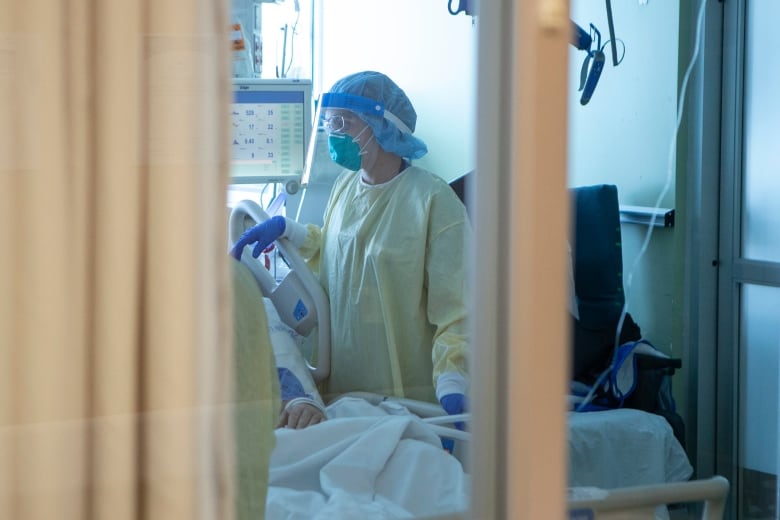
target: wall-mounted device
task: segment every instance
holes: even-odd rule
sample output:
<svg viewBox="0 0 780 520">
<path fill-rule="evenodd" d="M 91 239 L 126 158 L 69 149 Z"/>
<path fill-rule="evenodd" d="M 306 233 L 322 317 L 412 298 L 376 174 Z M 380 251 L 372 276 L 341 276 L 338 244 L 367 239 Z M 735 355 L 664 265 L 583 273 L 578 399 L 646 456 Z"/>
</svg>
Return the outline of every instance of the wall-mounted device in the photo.
<svg viewBox="0 0 780 520">
<path fill-rule="evenodd" d="M 456 15 L 462 12 L 469 16 L 476 16 L 476 4 L 477 0 L 448 0 L 448 9 L 450 14 Z M 457 2 L 457 6 L 453 5 Z"/>
<path fill-rule="evenodd" d="M 605 56 L 601 42 L 601 35 L 597 28 L 592 24 L 590 24 L 590 32 L 585 31 L 584 29 L 572 21 L 572 33 L 570 39 L 570 43 L 579 50 L 585 50 L 587 54 L 583 62 L 580 75 L 580 84 L 579 89 L 582 93 L 580 103 L 584 106 L 590 101 L 604 67 L 605 61 Z"/>
<path fill-rule="evenodd" d="M 611 0 L 606 0 L 606 8 L 609 32 L 609 39 L 602 45 L 601 34 L 591 22 L 589 31 L 587 31 L 571 20 L 572 31 L 570 37 L 570 44 L 576 48 L 587 52 L 581 69 L 579 90 L 583 92 L 579 102 L 584 106 L 590 101 L 607 60 L 604 52 L 605 46 L 610 45 L 611 56 L 613 66 L 618 66 L 622 60 L 622 56 L 618 59 L 617 48 L 617 42 L 624 43 L 616 38 L 612 13 Z M 625 45 L 623 45 L 623 53 L 625 53 Z"/>
</svg>

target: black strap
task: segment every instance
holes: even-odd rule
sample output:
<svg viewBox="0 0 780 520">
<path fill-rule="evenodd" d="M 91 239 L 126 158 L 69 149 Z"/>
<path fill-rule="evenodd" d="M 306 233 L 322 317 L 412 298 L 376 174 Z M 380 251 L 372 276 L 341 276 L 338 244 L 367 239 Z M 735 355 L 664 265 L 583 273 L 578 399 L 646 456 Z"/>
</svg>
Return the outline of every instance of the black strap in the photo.
<svg viewBox="0 0 780 520">
<path fill-rule="evenodd" d="M 611 0 L 606 0 L 606 5 L 608 24 L 611 46 L 611 51 L 613 66 L 618 66 L 619 62 L 617 56 L 616 41 L 612 11 Z"/>
</svg>

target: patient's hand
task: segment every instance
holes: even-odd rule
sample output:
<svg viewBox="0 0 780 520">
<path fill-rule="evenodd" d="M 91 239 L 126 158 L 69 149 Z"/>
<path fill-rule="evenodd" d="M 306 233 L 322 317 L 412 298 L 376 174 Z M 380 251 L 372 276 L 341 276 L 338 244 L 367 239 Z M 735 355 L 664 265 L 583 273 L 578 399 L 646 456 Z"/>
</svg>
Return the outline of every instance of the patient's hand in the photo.
<svg viewBox="0 0 780 520">
<path fill-rule="evenodd" d="M 316 406 L 307 402 L 294 400 L 294 401 L 285 402 L 276 428 L 284 427 L 294 429 L 302 429 L 319 423 L 324 421 L 326 417 L 322 410 Z"/>
</svg>

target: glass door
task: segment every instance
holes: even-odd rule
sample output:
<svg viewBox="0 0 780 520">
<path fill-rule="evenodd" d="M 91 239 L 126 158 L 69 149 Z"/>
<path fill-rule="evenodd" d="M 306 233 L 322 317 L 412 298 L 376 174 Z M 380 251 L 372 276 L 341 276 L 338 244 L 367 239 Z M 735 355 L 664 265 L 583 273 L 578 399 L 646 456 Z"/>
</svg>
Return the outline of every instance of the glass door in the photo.
<svg viewBox="0 0 780 520">
<path fill-rule="evenodd" d="M 775 21 L 780 19 L 780 3 L 741 1 L 728 6 L 725 14 L 724 77 L 724 105 L 727 114 L 723 129 L 725 157 L 721 207 L 721 253 L 719 333 L 719 392 L 734 402 L 730 410 L 722 410 L 718 431 L 718 471 L 730 475 L 734 497 L 732 514 L 741 519 L 778 519 L 778 495 L 777 476 L 780 469 L 778 428 L 780 401 L 778 378 L 780 371 L 780 230 L 780 163 L 777 149 L 780 133 L 780 105 L 775 94 L 780 88 L 780 57 L 771 45 L 775 35 Z"/>
</svg>

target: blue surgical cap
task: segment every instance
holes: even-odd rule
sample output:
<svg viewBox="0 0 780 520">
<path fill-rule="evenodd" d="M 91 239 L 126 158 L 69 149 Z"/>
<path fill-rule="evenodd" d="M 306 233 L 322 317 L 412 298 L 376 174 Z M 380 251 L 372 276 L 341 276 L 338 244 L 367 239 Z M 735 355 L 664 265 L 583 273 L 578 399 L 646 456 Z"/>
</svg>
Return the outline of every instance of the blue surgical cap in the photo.
<svg viewBox="0 0 780 520">
<path fill-rule="evenodd" d="M 385 75 L 379 72 L 365 71 L 347 76 L 336 82 L 328 93 L 323 94 L 321 105 L 322 109 L 328 108 L 349 110 L 353 112 L 370 126 L 379 145 L 386 151 L 407 159 L 419 159 L 427 153 L 427 147 L 423 141 L 412 135 L 415 129 L 417 116 L 411 102 L 401 88 Z"/>
</svg>

